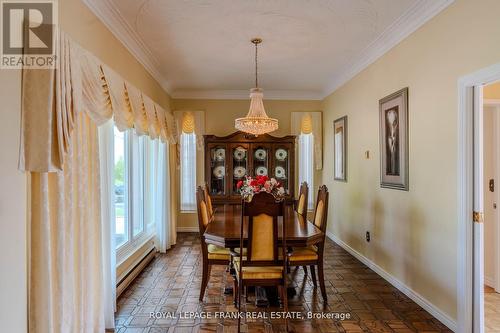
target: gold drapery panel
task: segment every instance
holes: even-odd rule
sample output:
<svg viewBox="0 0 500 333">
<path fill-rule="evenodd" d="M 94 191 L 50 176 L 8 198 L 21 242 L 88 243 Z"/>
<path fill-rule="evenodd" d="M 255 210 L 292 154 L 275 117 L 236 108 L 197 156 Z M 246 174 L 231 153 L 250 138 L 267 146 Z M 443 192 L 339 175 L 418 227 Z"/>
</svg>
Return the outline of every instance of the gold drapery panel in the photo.
<svg viewBox="0 0 500 333">
<path fill-rule="evenodd" d="M 147 135 L 154 139 L 158 138 L 171 144 L 177 143 L 178 134 L 172 112 L 161 107 L 90 53 L 73 41 L 61 30 L 57 46 L 57 69 L 38 70 L 28 69 L 23 70 L 22 104 L 22 122 L 19 167 L 22 171 L 53 172 L 63 169 L 64 157 L 68 151 L 75 120 L 79 112 L 84 112 L 99 126 L 113 116 L 117 128 L 122 131 L 133 127 L 139 135 Z"/>
</svg>

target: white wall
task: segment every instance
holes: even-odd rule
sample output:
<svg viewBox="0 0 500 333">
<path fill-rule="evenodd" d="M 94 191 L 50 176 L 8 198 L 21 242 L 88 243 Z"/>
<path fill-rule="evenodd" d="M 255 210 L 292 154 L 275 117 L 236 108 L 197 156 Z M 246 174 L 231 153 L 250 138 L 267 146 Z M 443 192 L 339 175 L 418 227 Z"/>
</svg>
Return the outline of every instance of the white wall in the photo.
<svg viewBox="0 0 500 333">
<path fill-rule="evenodd" d="M 17 170 L 20 124 L 20 90 L 21 80 L 20 71 L 14 70 L 0 70 L 0 99 L 1 103 L 0 114 L 0 202 L 0 328 L 1 332 L 11 332 L 20 333 L 27 332 L 27 227 L 26 208 L 27 202 L 27 178 L 24 173 Z"/>
</svg>

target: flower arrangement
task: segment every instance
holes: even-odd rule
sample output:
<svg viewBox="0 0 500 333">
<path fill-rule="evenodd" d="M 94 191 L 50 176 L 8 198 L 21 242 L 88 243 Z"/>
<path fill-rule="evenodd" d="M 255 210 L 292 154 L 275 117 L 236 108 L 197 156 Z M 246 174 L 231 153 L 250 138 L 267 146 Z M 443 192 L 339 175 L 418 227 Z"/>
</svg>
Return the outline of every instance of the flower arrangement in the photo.
<svg viewBox="0 0 500 333">
<path fill-rule="evenodd" d="M 271 194 L 277 199 L 275 200 L 281 201 L 284 197 L 285 191 L 282 185 L 274 178 L 270 178 L 267 176 L 257 176 L 254 178 L 246 175 L 244 180 L 240 180 L 236 185 L 245 201 L 250 202 L 255 194 L 262 192 L 266 192 Z"/>
</svg>

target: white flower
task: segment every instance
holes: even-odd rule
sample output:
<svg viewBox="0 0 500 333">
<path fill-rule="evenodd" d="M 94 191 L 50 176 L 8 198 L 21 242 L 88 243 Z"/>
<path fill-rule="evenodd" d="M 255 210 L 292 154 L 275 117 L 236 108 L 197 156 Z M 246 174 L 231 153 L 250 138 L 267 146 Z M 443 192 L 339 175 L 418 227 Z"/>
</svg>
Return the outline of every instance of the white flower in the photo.
<svg viewBox="0 0 500 333">
<path fill-rule="evenodd" d="M 283 187 L 279 187 L 277 191 L 278 195 L 280 195 L 280 196 L 285 194 L 285 191 Z"/>
<path fill-rule="evenodd" d="M 276 179 L 275 178 L 271 178 L 270 181 L 273 186 L 274 186 L 278 183 Z"/>
</svg>

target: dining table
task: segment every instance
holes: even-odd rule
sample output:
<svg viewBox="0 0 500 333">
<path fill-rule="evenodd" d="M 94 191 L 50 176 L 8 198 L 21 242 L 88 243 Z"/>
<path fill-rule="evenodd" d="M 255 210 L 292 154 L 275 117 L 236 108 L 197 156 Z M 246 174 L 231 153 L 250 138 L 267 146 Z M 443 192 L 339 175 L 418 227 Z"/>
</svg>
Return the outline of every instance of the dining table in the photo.
<svg viewBox="0 0 500 333">
<path fill-rule="evenodd" d="M 240 246 L 240 237 L 242 216 L 241 211 L 242 207 L 241 204 L 227 204 L 215 206 L 215 212 L 212 220 L 207 226 L 204 234 L 205 240 L 208 244 L 213 244 L 222 247 L 233 249 Z M 286 224 L 286 247 L 307 247 L 316 244 L 322 240 L 324 236 L 323 232 L 305 217 L 299 214 L 294 210 L 293 205 L 285 205 L 284 216 L 278 218 L 278 242 L 281 244 L 283 240 L 282 229 L 282 224 L 284 220 Z M 248 217 L 243 217 L 243 221 L 244 225 L 243 232 L 244 245 L 246 245 Z"/>
<path fill-rule="evenodd" d="M 246 247 L 248 217 L 242 217 L 241 212 L 242 208 L 241 204 L 225 204 L 215 206 L 214 214 L 212 220 L 207 226 L 205 230 L 204 237 L 206 243 L 226 248 L 233 249 L 240 247 L 240 241 L 241 223 L 243 220 L 243 239 L 244 247 Z M 285 205 L 284 215 L 278 218 L 278 245 L 281 246 L 283 242 L 282 223 L 286 223 L 285 227 L 286 233 L 286 247 L 307 247 L 316 244 L 322 241 L 324 237 L 324 233 L 310 221 L 306 217 L 299 214 L 295 211 L 293 205 Z M 256 288 L 256 306 L 265 306 L 277 296 L 272 290 L 260 288 Z M 226 288 L 226 293 L 232 293 L 232 288 Z M 296 291 L 289 289 L 288 292 L 293 294 Z M 268 298 L 266 294 L 270 294 Z"/>
</svg>

